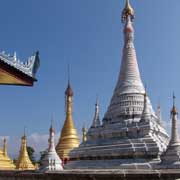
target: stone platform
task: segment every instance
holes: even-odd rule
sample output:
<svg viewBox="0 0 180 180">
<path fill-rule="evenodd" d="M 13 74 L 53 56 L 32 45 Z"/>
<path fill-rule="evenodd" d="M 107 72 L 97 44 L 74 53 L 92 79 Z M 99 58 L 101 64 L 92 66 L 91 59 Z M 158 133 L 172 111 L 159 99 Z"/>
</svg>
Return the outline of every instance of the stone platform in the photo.
<svg viewBox="0 0 180 180">
<path fill-rule="evenodd" d="M 136 180 L 134 179 L 139 180 L 139 179 L 144 180 L 175 180 L 180 179 L 180 171 L 178 170 L 126 170 L 114 170 L 108 169 L 110 170 L 66 170 L 61 172 L 45 173 L 36 173 L 32 171 L 0 171 L 0 180 Z"/>
</svg>

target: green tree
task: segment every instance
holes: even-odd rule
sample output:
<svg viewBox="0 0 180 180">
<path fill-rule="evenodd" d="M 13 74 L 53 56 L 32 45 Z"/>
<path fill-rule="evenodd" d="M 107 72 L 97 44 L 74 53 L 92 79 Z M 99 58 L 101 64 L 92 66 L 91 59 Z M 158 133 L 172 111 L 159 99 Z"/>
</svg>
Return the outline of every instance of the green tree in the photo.
<svg viewBox="0 0 180 180">
<path fill-rule="evenodd" d="M 39 164 L 41 165 L 41 163 L 45 156 L 47 152 L 47 150 L 43 150 L 45 151 L 41 151 L 40 154 Z"/>
<path fill-rule="evenodd" d="M 32 147 L 28 146 L 27 145 L 27 150 L 29 157 L 31 161 L 35 166 L 36 162 L 34 155 L 35 151 Z"/>
</svg>

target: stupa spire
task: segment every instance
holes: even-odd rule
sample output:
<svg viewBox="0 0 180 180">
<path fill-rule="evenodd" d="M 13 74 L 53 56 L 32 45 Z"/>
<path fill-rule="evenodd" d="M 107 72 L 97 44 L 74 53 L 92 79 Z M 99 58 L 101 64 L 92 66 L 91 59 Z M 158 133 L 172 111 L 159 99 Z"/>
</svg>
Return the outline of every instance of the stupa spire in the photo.
<svg viewBox="0 0 180 180">
<path fill-rule="evenodd" d="M 175 105 L 175 98 L 176 98 L 174 94 L 173 95 L 173 106 L 171 112 L 172 122 L 172 126 L 171 135 L 170 144 L 179 144 L 180 146 L 180 141 L 178 131 L 178 121 L 177 117 L 178 115 L 178 111 Z"/>
<path fill-rule="evenodd" d="M 25 131 L 25 127 L 24 130 L 24 134 L 21 139 L 21 146 L 18 159 L 16 166 L 16 169 L 21 170 L 34 170 L 35 168 L 35 167 L 32 163 L 29 157 L 27 150 L 27 141 Z"/>
<path fill-rule="evenodd" d="M 48 150 L 51 151 L 55 151 L 54 140 L 55 131 L 53 127 L 53 118 L 51 121 L 51 125 L 49 131 L 49 138 L 48 143 L 49 141 L 49 146 Z"/>
<path fill-rule="evenodd" d="M 124 24 L 124 44 L 122 60 L 121 65 L 120 73 L 117 86 L 116 89 L 117 90 L 122 93 L 125 91 L 127 92 L 127 90 L 133 92 L 130 90 L 134 89 L 132 90 L 138 89 L 136 90 L 139 94 L 139 92 L 144 93 L 144 87 L 143 87 L 141 79 L 138 65 L 137 60 L 136 53 L 134 45 L 134 34 L 133 21 L 132 21 L 134 18 L 134 11 L 129 2 L 129 0 L 126 0 L 126 4 L 124 9 L 122 13 L 122 21 Z"/>
<path fill-rule="evenodd" d="M 59 171 L 63 170 L 62 163 L 61 159 L 59 157 L 56 152 L 54 142 L 55 130 L 53 126 L 53 118 L 51 121 L 51 125 L 49 131 L 49 140 L 48 138 L 49 145 L 47 153 L 46 153 L 44 158 L 43 159 L 41 163 L 40 171 Z"/>
<path fill-rule="evenodd" d="M 117 122 L 119 118 L 119 120 L 127 120 L 132 118 L 131 112 L 134 110 L 135 118 L 133 121 L 140 121 L 136 118 L 141 118 L 142 113 L 144 106 L 143 108 L 144 95 L 145 91 L 141 78 L 137 60 L 135 47 L 134 46 L 134 32 L 133 23 L 134 15 L 134 11 L 128 0 L 127 0 L 125 6 L 125 7 L 122 13 L 122 21 L 124 25 L 124 45 L 122 54 L 122 58 L 120 70 L 118 79 L 113 95 L 111 99 L 110 105 L 103 119 L 103 123 L 105 119 L 108 122 L 112 119 Z M 148 101 L 148 105 L 151 112 L 154 116 L 154 112 L 151 105 L 149 99 Z"/>
<path fill-rule="evenodd" d="M 176 98 L 174 94 L 173 95 L 173 106 L 171 110 L 172 125 L 171 132 L 171 138 L 167 147 L 166 151 L 162 154 L 161 158 L 162 162 L 161 163 L 163 169 L 165 166 L 166 170 L 168 168 L 170 169 L 176 167 L 176 168 L 180 168 L 180 141 L 178 131 L 178 120 L 177 115 L 178 117 L 178 111 L 175 105 L 175 98 Z"/>
<path fill-rule="evenodd" d="M 147 92 L 145 92 L 144 95 L 144 106 L 141 119 L 143 121 L 147 121 L 151 119 L 151 112 L 149 111 L 148 104 L 148 99 Z"/>
<path fill-rule="evenodd" d="M 73 95 L 73 91 L 70 84 L 70 82 L 68 79 L 68 84 L 67 88 L 65 92 L 65 98 L 66 112 L 66 116 L 64 124 L 62 129 L 60 138 L 58 143 L 56 147 L 57 152 L 61 159 L 68 159 L 69 157 L 68 155 L 70 151 L 76 147 L 78 147 L 80 142 L 79 143 L 79 138 L 77 134 L 77 131 L 75 127 L 72 115 L 72 109 Z"/>
<path fill-rule="evenodd" d="M 95 108 L 95 112 L 93 122 L 91 127 L 94 128 L 100 126 L 100 122 L 99 113 L 99 109 L 98 96 L 96 99 Z"/>
</svg>

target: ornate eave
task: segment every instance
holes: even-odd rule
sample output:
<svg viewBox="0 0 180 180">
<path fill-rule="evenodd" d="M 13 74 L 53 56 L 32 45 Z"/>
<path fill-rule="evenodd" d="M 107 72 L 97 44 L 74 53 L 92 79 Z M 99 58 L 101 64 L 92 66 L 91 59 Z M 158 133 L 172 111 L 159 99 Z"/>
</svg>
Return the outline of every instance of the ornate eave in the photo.
<svg viewBox="0 0 180 180">
<path fill-rule="evenodd" d="M 35 54 L 28 58 L 27 62 L 25 63 L 23 63 L 18 60 L 17 61 L 16 55 L 12 56 L 7 55 L 3 52 L 1 52 L 0 55 L 0 84 L 11 85 L 29 86 L 33 86 L 33 83 L 38 80 L 35 77 L 36 72 L 39 67 L 39 54 L 37 51 Z"/>
</svg>

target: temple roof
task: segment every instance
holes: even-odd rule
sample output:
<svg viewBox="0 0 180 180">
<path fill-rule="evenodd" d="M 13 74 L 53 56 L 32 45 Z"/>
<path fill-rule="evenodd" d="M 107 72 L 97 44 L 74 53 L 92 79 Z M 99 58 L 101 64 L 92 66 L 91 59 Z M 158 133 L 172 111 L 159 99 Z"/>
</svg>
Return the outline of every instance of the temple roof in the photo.
<svg viewBox="0 0 180 180">
<path fill-rule="evenodd" d="M 34 53 L 33 55 L 29 57 L 25 63 L 21 61 L 17 58 L 16 54 L 15 52 L 13 56 L 7 54 L 3 51 L 4 52 L 0 52 L 0 84 L 17 85 L 21 85 L 32 86 L 34 81 L 37 81 L 35 77 L 35 76 L 40 64 L 39 56 L 39 52 Z"/>
</svg>

